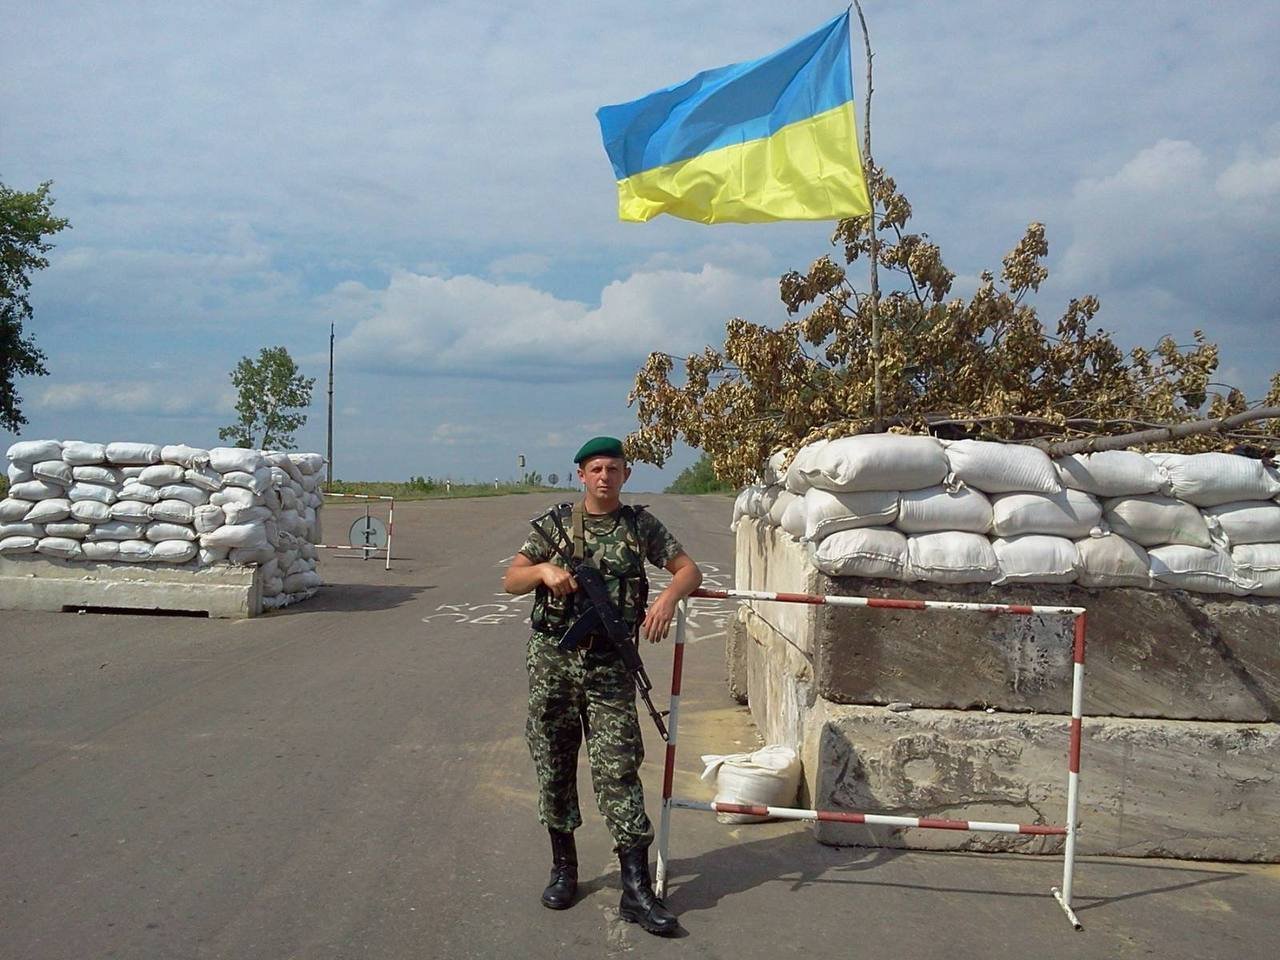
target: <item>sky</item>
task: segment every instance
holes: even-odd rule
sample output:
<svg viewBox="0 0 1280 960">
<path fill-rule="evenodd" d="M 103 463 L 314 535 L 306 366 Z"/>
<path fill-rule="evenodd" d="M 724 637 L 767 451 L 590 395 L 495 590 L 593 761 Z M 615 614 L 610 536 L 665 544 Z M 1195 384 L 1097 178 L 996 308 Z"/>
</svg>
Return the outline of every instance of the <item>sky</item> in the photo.
<svg viewBox="0 0 1280 960">
<path fill-rule="evenodd" d="M 643 225 L 617 221 L 615 185 L 593 113 L 715 67 L 768 54 L 844 9 L 820 0 L 512 4 L 464 2 L 79 3 L 0 1 L 0 182 L 22 190 L 52 179 L 56 213 L 71 220 L 30 291 L 35 314 L 26 331 L 46 353 L 50 376 L 20 380 L 27 439 L 141 440 L 211 446 L 235 414 L 229 374 L 239 358 L 281 344 L 317 382 L 298 448 L 324 452 L 329 327 L 335 332 L 335 477 L 352 480 L 517 478 L 520 454 L 531 471 L 568 477 L 578 444 L 596 434 L 624 435 L 638 425 L 626 399 L 635 373 L 651 350 L 683 355 L 722 341 L 727 319 L 779 324 L 778 276 L 830 252 L 831 222 L 707 226 L 664 217 Z M 1257 2 L 864 2 L 874 56 L 873 153 L 913 204 L 912 226 L 939 243 L 962 296 L 1013 247 L 1031 220 L 1047 224 L 1050 276 L 1034 303 L 1051 324 L 1071 297 L 1093 292 L 1103 305 L 1097 321 L 1127 347 L 1202 329 L 1223 348 L 1219 378 L 1258 399 L 1280 364 L 1280 3 Z M 697 453 L 681 448 L 663 470 L 638 466 L 629 490 L 661 490 Z"/>
</svg>

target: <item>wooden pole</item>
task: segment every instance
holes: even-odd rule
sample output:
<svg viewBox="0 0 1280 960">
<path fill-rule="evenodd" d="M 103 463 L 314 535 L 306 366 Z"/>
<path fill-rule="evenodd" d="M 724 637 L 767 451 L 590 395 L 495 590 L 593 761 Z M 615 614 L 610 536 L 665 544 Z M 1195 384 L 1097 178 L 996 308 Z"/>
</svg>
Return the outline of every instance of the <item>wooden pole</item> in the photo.
<svg viewBox="0 0 1280 960">
<path fill-rule="evenodd" d="M 870 280 L 871 340 L 873 367 L 874 404 L 873 409 L 873 428 L 877 433 L 884 430 L 881 367 L 882 356 L 880 320 L 878 310 L 879 295 L 878 280 L 878 242 L 875 223 L 875 200 L 868 180 L 868 197 L 870 208 L 868 216 Z M 862 163 L 865 178 L 872 168 L 871 133 L 872 64 L 873 57 L 866 22 L 859 0 L 853 0 L 861 26 L 864 42 L 866 66 L 866 91 L 863 124 L 863 138 Z"/>
</svg>

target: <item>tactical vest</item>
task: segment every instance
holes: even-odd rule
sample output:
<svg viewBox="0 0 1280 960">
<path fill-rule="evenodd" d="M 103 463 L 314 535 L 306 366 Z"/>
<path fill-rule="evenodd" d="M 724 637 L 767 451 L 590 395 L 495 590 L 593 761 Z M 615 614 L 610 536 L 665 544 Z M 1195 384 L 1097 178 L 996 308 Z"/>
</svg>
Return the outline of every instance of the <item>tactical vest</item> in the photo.
<svg viewBox="0 0 1280 960">
<path fill-rule="evenodd" d="M 638 517 L 644 506 L 621 505 L 619 513 L 625 557 L 609 556 L 610 551 L 597 542 L 593 551 L 589 554 L 586 547 L 584 510 L 574 510 L 574 504 L 562 503 L 553 508 L 560 516 L 563 525 L 570 535 L 570 543 L 565 545 L 576 560 L 584 560 L 598 567 L 610 587 L 617 583 L 619 612 L 628 624 L 634 627 L 642 621 L 647 605 L 649 585 L 645 569 L 646 552 L 639 536 Z M 548 635 L 558 637 L 563 634 L 579 615 L 576 593 L 557 599 L 545 586 L 539 585 L 535 591 L 535 599 L 531 621 L 533 629 Z M 554 529 L 547 529 L 549 535 L 556 536 Z"/>
</svg>

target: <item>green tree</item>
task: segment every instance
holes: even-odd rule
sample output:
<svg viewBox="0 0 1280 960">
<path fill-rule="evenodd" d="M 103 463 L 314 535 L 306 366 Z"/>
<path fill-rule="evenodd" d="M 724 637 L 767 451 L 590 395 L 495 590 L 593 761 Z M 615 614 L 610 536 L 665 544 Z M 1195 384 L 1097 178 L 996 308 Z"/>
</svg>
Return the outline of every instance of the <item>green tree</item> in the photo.
<svg viewBox="0 0 1280 960">
<path fill-rule="evenodd" d="M 665 493 L 686 494 L 698 494 L 730 492 L 736 489 L 733 485 L 717 478 L 711 458 L 704 452 L 697 462 L 686 468 L 678 475 L 674 482 L 665 489 Z"/>
<path fill-rule="evenodd" d="M 67 219 L 52 215 L 53 198 L 48 195 L 51 182 L 45 181 L 33 192 L 16 191 L 0 183 L 0 426 L 17 434 L 27 422 L 20 409 L 21 399 L 16 389 L 15 379 L 22 376 L 45 376 L 48 372 L 44 365 L 45 356 L 30 336 L 24 336 L 23 324 L 33 317 L 27 294 L 31 283 L 31 274 L 48 266 L 46 254 L 53 246 L 45 239 L 70 226 Z"/>
<path fill-rule="evenodd" d="M 219 438 L 241 447 L 277 449 L 293 449 L 293 432 L 305 424 L 307 417 L 304 411 L 310 404 L 314 378 L 304 378 L 284 346 L 261 349 L 257 361 L 243 356 L 230 376 L 238 392 L 236 408 L 239 418 L 237 422 L 219 430 Z"/>
</svg>

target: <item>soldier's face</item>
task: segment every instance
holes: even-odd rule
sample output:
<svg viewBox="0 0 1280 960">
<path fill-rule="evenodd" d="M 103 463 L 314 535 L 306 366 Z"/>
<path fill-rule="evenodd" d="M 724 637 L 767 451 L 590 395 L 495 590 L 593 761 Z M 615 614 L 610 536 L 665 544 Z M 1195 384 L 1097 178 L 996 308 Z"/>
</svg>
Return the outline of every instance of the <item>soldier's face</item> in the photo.
<svg viewBox="0 0 1280 960">
<path fill-rule="evenodd" d="M 578 467 L 578 475 L 588 491 L 598 498 L 610 499 L 618 495 L 623 485 L 630 476 L 631 470 L 624 459 L 600 456 L 585 461 Z"/>
</svg>

